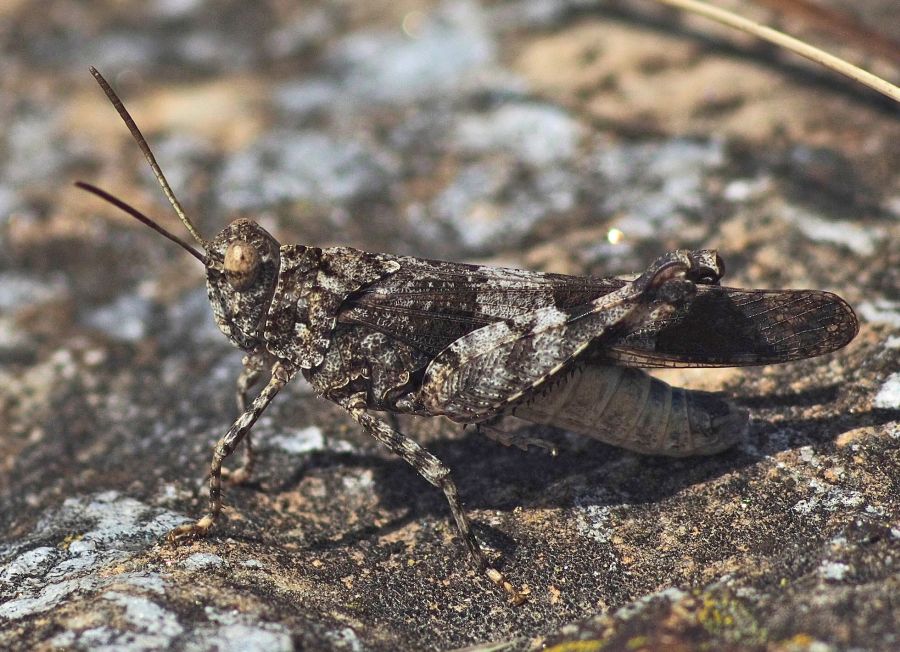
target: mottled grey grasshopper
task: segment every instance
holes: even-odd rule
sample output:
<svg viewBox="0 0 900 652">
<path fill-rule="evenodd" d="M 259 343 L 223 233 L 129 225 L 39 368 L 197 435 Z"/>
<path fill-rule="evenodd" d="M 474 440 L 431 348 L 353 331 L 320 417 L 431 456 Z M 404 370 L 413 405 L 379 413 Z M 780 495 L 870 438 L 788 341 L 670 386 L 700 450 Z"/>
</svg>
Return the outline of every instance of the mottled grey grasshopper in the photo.
<svg viewBox="0 0 900 652">
<path fill-rule="evenodd" d="M 716 252 L 677 250 L 661 256 L 634 280 L 575 277 L 372 253 L 345 247 L 323 248 L 281 244 L 253 220 L 236 219 L 212 240 L 204 239 L 186 216 L 134 121 L 103 77 L 91 71 L 127 125 L 177 214 L 202 251 L 178 238 L 124 202 L 91 185 L 79 182 L 78 186 L 100 196 L 180 245 L 206 267 L 208 293 L 217 325 L 233 344 L 247 352 L 238 382 L 239 417 L 215 447 L 209 478 L 209 512 L 195 523 L 177 528 L 168 535 L 174 541 L 205 534 L 220 516 L 222 463 L 244 439 L 247 455 L 244 465 L 227 476 L 232 483 L 248 479 L 254 460 L 248 431 L 273 398 L 299 371 L 320 395 L 340 405 L 371 435 L 413 466 L 426 480 L 444 492 L 459 531 L 478 569 L 519 603 L 525 598 L 488 560 L 471 529 L 446 465 L 372 412 L 446 417 L 459 423 L 488 425 L 505 415 L 564 428 L 642 453 L 676 456 L 716 454 L 738 441 L 746 430 L 748 415 L 713 393 L 673 388 L 636 368 L 757 365 L 825 354 L 846 345 L 859 329 L 853 311 L 839 296 L 812 290 L 744 290 L 719 286 L 725 267 Z M 246 393 L 267 371 L 269 381 L 247 407 Z"/>
</svg>

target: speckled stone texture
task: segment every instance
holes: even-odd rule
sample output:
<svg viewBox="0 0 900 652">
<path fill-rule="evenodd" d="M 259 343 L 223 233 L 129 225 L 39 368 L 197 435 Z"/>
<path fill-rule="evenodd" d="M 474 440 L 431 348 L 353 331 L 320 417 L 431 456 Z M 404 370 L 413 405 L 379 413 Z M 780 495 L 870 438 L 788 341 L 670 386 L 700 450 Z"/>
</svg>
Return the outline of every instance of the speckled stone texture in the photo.
<svg viewBox="0 0 900 652">
<path fill-rule="evenodd" d="M 242 650 L 552 649 L 560 650 L 645 649 L 889 650 L 900 645 L 900 126 L 896 105 L 849 82 L 698 19 L 681 19 L 650 4 L 550 0 L 256 3 L 159 0 L 144 3 L 23 1 L 0 4 L 0 646 L 5 649 Z M 471 568 L 441 495 L 297 379 L 254 428 L 260 459 L 254 484 L 226 491 L 227 517 L 208 539 L 179 547 L 159 543 L 166 531 L 202 513 L 211 446 L 235 417 L 234 386 L 241 360 L 212 323 L 198 262 L 136 222 L 72 187 L 76 178 L 97 183 L 143 208 L 175 232 L 182 233 L 130 138 L 86 69 L 97 66 L 120 91 L 201 232 L 210 237 L 238 215 L 256 218 L 284 243 L 343 244 L 378 251 L 595 275 L 637 272 L 666 249 L 718 247 L 727 264 L 729 286 L 827 289 L 846 297 L 860 315 L 861 332 L 849 347 L 828 357 L 764 368 L 668 372 L 668 382 L 728 392 L 752 417 L 747 442 L 713 458 L 672 460 L 642 457 L 547 428 L 528 432 L 558 444 L 558 457 L 506 447 L 441 420 L 400 419 L 400 426 L 450 465 L 477 531 L 513 582 L 530 588 L 530 601 L 517 609 Z M 899 81 L 883 43 L 839 38 L 802 20 L 731 2 Z M 887 42 L 900 40 L 893 1 L 835 2 Z"/>
</svg>

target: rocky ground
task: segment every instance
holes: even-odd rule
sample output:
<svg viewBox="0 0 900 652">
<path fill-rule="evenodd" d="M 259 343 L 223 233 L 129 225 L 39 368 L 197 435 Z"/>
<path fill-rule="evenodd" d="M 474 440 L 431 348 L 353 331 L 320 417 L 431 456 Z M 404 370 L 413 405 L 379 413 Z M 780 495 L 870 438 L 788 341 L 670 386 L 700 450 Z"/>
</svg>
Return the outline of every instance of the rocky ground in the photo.
<svg viewBox="0 0 900 652">
<path fill-rule="evenodd" d="M 251 3 L 180 0 L 75 3 L 20 1 L 0 5 L 0 610 L 0 645 L 6 649 L 359 650 L 430 649 L 658 649 L 883 650 L 900 646 L 900 163 L 898 111 L 889 100 L 745 37 L 644 4 L 569 1 Z M 200 231 L 210 237 L 236 216 L 252 216 L 286 243 L 343 244 L 379 251 L 598 276 L 636 272 L 667 248 L 717 247 L 728 264 L 728 285 L 765 288 L 804 287 L 837 291 L 858 311 L 862 329 L 853 343 L 833 355 L 780 366 L 667 373 L 669 382 L 725 391 L 752 414 L 749 436 L 738 448 L 710 458 L 673 460 L 643 457 L 560 432 L 533 431 L 559 445 L 558 457 L 507 447 L 441 420 L 401 419 L 401 427 L 450 465 L 480 538 L 495 550 L 506 575 L 531 591 L 528 603 L 516 608 L 471 569 L 441 495 L 298 380 L 277 398 L 255 429 L 261 462 L 253 484 L 227 491 L 227 519 L 208 539 L 179 547 L 160 543 L 167 530 L 201 513 L 211 446 L 235 418 L 234 385 L 241 359 L 212 323 L 198 262 L 136 222 L 71 186 L 77 178 L 103 185 L 182 233 L 128 134 L 86 70 L 96 65 L 119 89 Z M 802 18 L 752 11 L 891 77 L 890 43 L 900 40 L 892 1 L 866 0 L 851 7 L 873 38 L 839 38 Z"/>
</svg>

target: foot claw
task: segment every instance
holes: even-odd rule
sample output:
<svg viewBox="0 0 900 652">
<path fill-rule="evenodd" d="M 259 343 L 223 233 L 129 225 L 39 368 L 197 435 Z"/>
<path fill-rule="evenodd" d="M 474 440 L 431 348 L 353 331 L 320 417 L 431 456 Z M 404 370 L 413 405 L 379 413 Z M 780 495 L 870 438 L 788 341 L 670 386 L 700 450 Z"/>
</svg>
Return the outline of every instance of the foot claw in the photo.
<svg viewBox="0 0 900 652">
<path fill-rule="evenodd" d="M 166 539 L 171 543 L 180 543 L 197 538 L 201 538 L 205 536 L 214 523 L 214 519 L 211 515 L 207 515 L 196 522 L 180 526 L 173 529 L 166 535 Z"/>
<path fill-rule="evenodd" d="M 526 588 L 521 591 L 517 590 L 505 577 L 501 572 L 493 568 L 489 567 L 484 571 L 491 581 L 507 593 L 511 604 L 516 607 L 527 601 L 527 596 L 530 591 Z"/>
</svg>

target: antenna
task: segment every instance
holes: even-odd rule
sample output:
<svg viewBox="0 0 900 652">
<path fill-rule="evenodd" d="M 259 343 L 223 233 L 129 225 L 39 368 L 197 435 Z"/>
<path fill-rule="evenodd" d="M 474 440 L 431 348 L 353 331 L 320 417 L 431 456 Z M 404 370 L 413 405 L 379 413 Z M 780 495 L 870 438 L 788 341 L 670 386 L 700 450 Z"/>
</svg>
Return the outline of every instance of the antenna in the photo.
<svg viewBox="0 0 900 652">
<path fill-rule="evenodd" d="M 91 65 L 90 71 L 130 131 L 149 164 L 158 182 L 173 208 L 192 236 L 205 250 L 209 244 L 199 233 L 187 216 L 167 181 L 146 140 L 119 97 L 98 70 Z M 115 202 L 113 197 L 101 191 L 95 193 L 149 225 L 148 221 L 137 217 L 137 210 L 125 208 L 127 204 Z M 159 226 L 150 226 L 171 239 L 175 238 L 161 230 Z M 87 185 L 83 183 L 80 187 L 93 192 Z M 180 240 L 174 240 L 184 245 Z"/>
<path fill-rule="evenodd" d="M 209 266 L 209 258 L 199 252 L 180 238 L 169 232 L 157 223 L 135 208 L 120 199 L 97 187 L 85 182 L 77 181 L 75 186 L 94 194 L 127 213 L 149 227 L 177 244 L 183 248 L 207 267 Z"/>
</svg>

